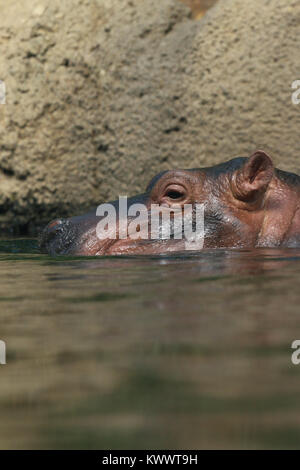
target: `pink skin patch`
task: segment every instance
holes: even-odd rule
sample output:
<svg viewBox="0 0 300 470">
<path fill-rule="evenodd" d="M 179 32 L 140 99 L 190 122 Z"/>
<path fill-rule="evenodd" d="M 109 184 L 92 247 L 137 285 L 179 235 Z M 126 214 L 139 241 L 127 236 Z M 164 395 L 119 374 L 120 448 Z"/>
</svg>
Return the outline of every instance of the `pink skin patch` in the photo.
<svg viewBox="0 0 300 470">
<path fill-rule="evenodd" d="M 51 229 L 56 226 L 60 224 L 61 222 L 61 220 L 59 219 L 55 220 L 48 226 L 48 229 Z"/>
</svg>

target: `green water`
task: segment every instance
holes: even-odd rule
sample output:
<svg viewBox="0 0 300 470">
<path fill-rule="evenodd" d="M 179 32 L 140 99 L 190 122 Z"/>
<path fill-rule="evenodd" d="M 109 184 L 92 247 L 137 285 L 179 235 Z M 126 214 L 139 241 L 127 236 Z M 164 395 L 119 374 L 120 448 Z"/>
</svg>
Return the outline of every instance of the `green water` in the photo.
<svg viewBox="0 0 300 470">
<path fill-rule="evenodd" d="M 141 448 L 151 449 L 254 448 L 300 448 L 300 367 L 291 363 L 291 342 L 300 338 L 300 250 L 219 251 L 155 257 L 99 258 L 52 258 L 38 253 L 35 240 L 1 240 L 0 245 L 0 339 L 7 343 L 7 365 L 0 365 L 0 448 L 114 449 Z"/>
</svg>

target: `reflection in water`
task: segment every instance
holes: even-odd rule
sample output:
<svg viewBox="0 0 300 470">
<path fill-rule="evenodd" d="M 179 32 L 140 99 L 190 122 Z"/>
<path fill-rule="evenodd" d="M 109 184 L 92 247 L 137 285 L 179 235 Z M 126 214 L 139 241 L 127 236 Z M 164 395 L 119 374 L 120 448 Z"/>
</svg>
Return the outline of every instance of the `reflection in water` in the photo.
<svg viewBox="0 0 300 470">
<path fill-rule="evenodd" d="M 150 257 L 80 258 L 52 258 L 38 254 L 35 242 L 28 240 L 0 241 L 0 310 L 1 320 L 0 339 L 7 343 L 7 365 L 0 367 L 0 448 L 7 448 L 198 448 L 298 448 L 300 440 L 300 367 L 291 363 L 291 342 L 300 338 L 299 304 L 300 250 L 261 249 L 252 251 L 224 250 Z"/>
</svg>

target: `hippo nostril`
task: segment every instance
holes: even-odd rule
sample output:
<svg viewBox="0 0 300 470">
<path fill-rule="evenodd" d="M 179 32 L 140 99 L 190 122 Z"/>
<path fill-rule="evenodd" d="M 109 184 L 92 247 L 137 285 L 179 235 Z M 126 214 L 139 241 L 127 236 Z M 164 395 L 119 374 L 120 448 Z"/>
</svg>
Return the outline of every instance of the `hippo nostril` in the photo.
<svg viewBox="0 0 300 470">
<path fill-rule="evenodd" d="M 47 227 L 49 229 L 47 230 L 52 230 L 53 228 L 57 228 L 58 226 L 63 224 L 63 220 L 61 219 L 57 219 L 49 223 Z"/>
<path fill-rule="evenodd" d="M 71 247 L 75 240 L 77 235 L 77 231 L 76 227 L 70 220 L 66 219 L 56 219 L 48 224 L 42 232 L 40 236 L 39 243 L 41 251 L 46 252 L 52 255 L 63 254 L 69 252 Z"/>
</svg>

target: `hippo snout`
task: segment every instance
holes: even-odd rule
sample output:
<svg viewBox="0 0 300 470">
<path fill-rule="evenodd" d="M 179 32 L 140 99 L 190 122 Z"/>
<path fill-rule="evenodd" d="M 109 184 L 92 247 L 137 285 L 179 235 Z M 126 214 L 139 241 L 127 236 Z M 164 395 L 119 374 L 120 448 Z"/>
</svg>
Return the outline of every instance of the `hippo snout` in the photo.
<svg viewBox="0 0 300 470">
<path fill-rule="evenodd" d="M 41 251 L 48 253 L 52 255 L 67 254 L 69 252 L 75 241 L 77 236 L 77 231 L 76 227 L 70 220 L 66 219 L 56 219 L 48 224 L 42 232 L 40 236 L 39 243 Z"/>
</svg>

